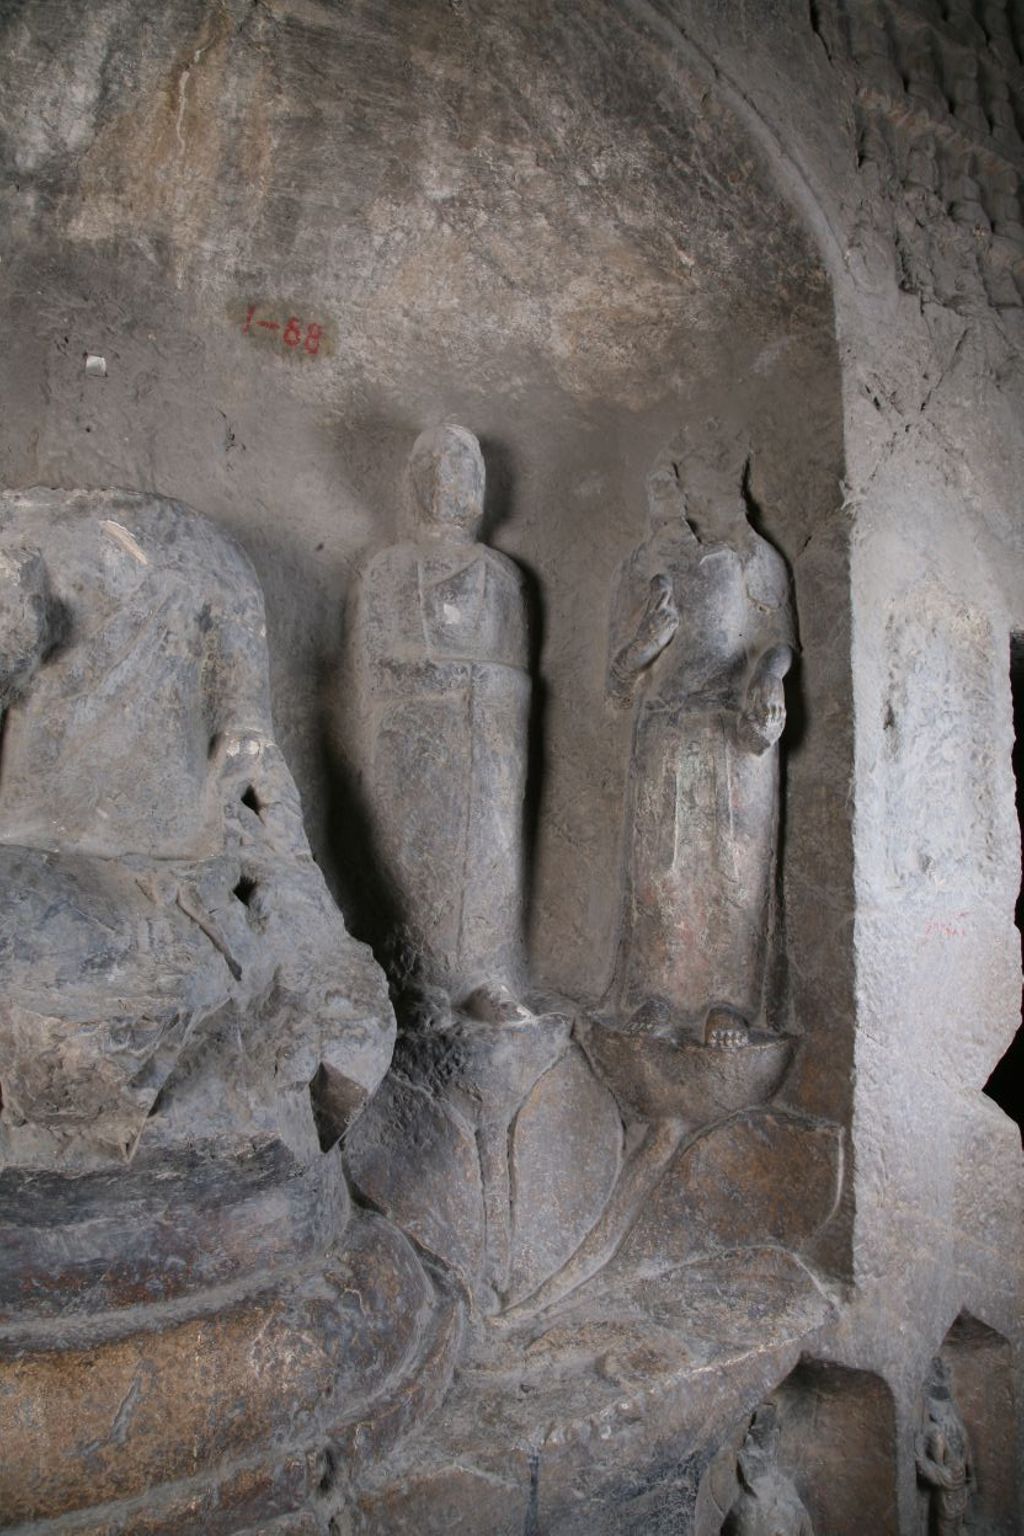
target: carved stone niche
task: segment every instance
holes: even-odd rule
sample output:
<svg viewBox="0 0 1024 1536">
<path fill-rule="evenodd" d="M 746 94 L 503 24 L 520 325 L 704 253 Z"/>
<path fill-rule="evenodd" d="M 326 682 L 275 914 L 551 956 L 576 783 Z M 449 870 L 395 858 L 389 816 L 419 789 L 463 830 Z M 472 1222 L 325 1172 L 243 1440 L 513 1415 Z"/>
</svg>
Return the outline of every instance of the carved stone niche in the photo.
<svg viewBox="0 0 1024 1536">
<path fill-rule="evenodd" d="M 797 1041 L 763 1025 L 763 999 L 778 812 L 778 741 L 785 723 L 783 679 L 792 656 L 793 616 L 784 560 L 750 525 L 742 498 L 744 442 L 710 424 L 709 443 L 697 432 L 685 470 L 658 471 L 651 480 L 652 537 L 628 563 L 614 607 L 611 690 L 638 703 L 627 812 L 632 859 L 624 896 L 620 974 L 606 1010 L 591 1018 L 570 1000 L 534 1001 L 524 981 L 521 934 L 528 677 L 523 581 L 511 563 L 477 541 L 485 472 L 478 443 L 452 424 L 421 434 L 408 466 L 414 537 L 374 554 L 362 572 L 354 627 L 362 794 L 390 893 L 393 923 L 384 940 L 404 1026 L 390 1079 L 348 1142 L 353 1175 L 362 1194 L 457 1274 L 480 1312 L 517 1325 L 561 1303 L 586 1305 L 580 1290 L 597 1277 L 626 1296 L 635 1274 L 675 1270 L 703 1252 L 804 1246 L 830 1221 L 838 1198 L 841 1164 L 838 1127 L 801 1114 L 764 1108 L 785 1079 Z"/>
<path fill-rule="evenodd" d="M 486 856 L 496 891 L 511 891 L 521 852 L 521 788 L 527 742 L 506 729 L 506 765 L 499 773 L 492 748 L 523 685 L 496 640 L 508 635 L 509 573 L 490 585 L 491 554 L 474 542 L 483 468 L 470 434 L 450 427 L 416 444 L 411 488 L 421 516 L 419 536 L 373 557 L 363 573 L 356 648 L 361 664 L 363 795 L 391 876 L 396 923 L 391 976 L 404 1023 L 389 1078 L 347 1141 L 353 1180 L 361 1195 L 453 1274 L 471 1302 L 467 1344 L 443 1417 L 424 1427 L 413 1447 L 352 1479 L 355 1530 L 448 1532 L 460 1506 L 476 1508 L 477 1487 L 502 1488 L 503 1528 L 634 1530 L 670 1509 L 690 1512 L 699 1469 L 740 1404 L 770 1388 L 805 1337 L 835 1316 L 810 1254 L 836 1214 L 842 1182 L 841 1129 L 833 1122 L 774 1104 L 799 1043 L 767 1024 L 763 999 L 774 873 L 783 688 L 792 624 L 785 564 L 749 525 L 741 495 L 743 464 L 735 444 L 691 463 L 661 486 L 656 534 L 629 565 L 628 594 L 617 604 L 611 670 L 616 687 L 630 674 L 639 712 L 624 816 L 636 857 L 625 889 L 619 977 L 602 1009 L 534 998 L 516 966 L 521 903 L 495 905 L 473 862 Z M 688 820 L 687 789 L 700 798 L 701 816 Z M 699 908 L 705 930 L 685 929 Z"/>
<path fill-rule="evenodd" d="M 774 1390 L 754 1415 L 736 1426 L 709 1465 L 700 1485 L 693 1529 L 696 1536 L 828 1536 L 862 1536 L 867 1530 L 882 1536 L 898 1536 L 895 1410 L 891 1393 L 880 1376 L 806 1358 Z"/>
<path fill-rule="evenodd" d="M 233 1531 L 318 1502 L 337 1458 L 388 1446 L 448 1382 L 460 1314 L 446 1282 L 430 1278 L 407 1239 L 380 1217 L 351 1209 L 338 1140 L 388 1068 L 395 1028 L 383 978 L 367 949 L 350 939 L 308 849 L 296 789 L 272 735 L 262 594 L 245 556 L 209 523 L 183 506 L 149 494 L 36 490 L 0 496 L 0 624 L 3 630 L 0 897 L 0 1525 L 97 1532 Z"/>
<path fill-rule="evenodd" d="M 961 1531 L 997 1536 L 1011 1536 L 1019 1530 L 1016 1477 L 1016 1420 L 1012 1384 L 1012 1351 L 1008 1339 L 964 1311 L 951 1326 L 922 1390 L 921 1427 L 915 1447 L 921 1500 L 922 1531 L 941 1536 L 958 1536 Z"/>
</svg>

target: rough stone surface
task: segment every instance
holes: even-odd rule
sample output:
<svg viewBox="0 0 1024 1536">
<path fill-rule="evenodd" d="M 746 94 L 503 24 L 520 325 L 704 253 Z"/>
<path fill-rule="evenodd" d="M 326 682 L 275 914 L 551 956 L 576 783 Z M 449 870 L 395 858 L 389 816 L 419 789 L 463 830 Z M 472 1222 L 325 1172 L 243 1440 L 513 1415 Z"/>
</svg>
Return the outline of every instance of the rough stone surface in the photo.
<svg viewBox="0 0 1024 1536">
<path fill-rule="evenodd" d="M 372 1204 L 397 1220 L 426 1252 L 445 1259 L 470 1287 L 482 1270 L 484 1253 L 484 1204 L 479 1160 L 472 1126 L 422 1088 L 396 1078 L 386 1084 L 350 1140 L 349 1159 L 355 1184 Z"/>
<path fill-rule="evenodd" d="M 286 1142 L 302 1143 L 302 1098 L 310 1137 L 309 1085 L 319 1067 L 346 1083 L 352 1109 L 376 1087 L 389 1061 L 395 1026 L 371 955 L 348 937 L 308 851 L 297 793 L 272 736 L 261 596 L 243 554 L 204 520 L 176 504 L 140 494 L 32 492 L 5 495 L 0 510 L 4 622 L 10 659 L 4 704 L 0 853 L 4 870 L 0 936 L 0 1076 L 4 1094 L 0 1133 L 7 1165 L 70 1166 L 130 1158 L 161 1091 L 184 1055 L 203 1057 L 202 1038 L 233 1028 L 248 1059 L 243 1092 L 203 1103 L 203 1068 L 193 1071 L 188 1137 L 230 1133 L 273 1127 Z M 161 1120 L 174 1136 L 173 1093 Z"/>
<path fill-rule="evenodd" d="M 1020 1026 L 1019 831 L 1014 811 L 1011 638 L 1023 634 L 1024 33 L 1011 0 L 779 0 L 738 8 L 702 0 L 408 0 L 171 0 L 159 9 L 120 0 L 11 0 L 1 8 L 3 353 L 0 701 L 0 909 L 0 1349 L 0 1525 L 124 1535 L 520 1530 L 530 1536 L 718 1536 L 729 1519 L 757 1529 L 760 1478 L 794 1529 L 914 1536 L 945 1512 L 917 1462 L 942 1467 L 931 1388 L 941 1358 L 971 1461 L 969 1523 L 1010 1536 L 1022 1511 L 1020 1131 L 981 1090 Z M 718 655 L 737 688 L 705 725 L 606 697 L 624 647 L 668 639 L 650 683 Z M 454 420 L 468 452 L 433 513 L 473 503 L 470 543 L 409 532 L 405 461 L 425 430 L 427 479 Z M 266 820 L 209 744 L 225 700 L 257 698 Z M 701 550 L 644 568 L 608 623 L 616 573 L 643 564 L 650 468 L 655 498 L 686 499 Z M 732 574 L 732 609 L 712 577 L 724 534 L 789 578 L 786 594 Z M 743 1466 L 745 1438 L 768 1406 L 777 1419 L 774 1471 Z M 375 944 L 406 1026 L 383 1086 L 392 1029 L 382 976 L 349 936 Z M 436 665 L 476 722 L 395 664 Z M 192 573 L 150 605 L 180 558 Z"/>
<path fill-rule="evenodd" d="M 494 1009 L 515 1016 L 514 990 L 522 985 L 524 814 L 530 696 L 524 577 L 507 558 L 474 541 L 484 510 L 484 465 L 478 442 L 461 428 L 446 426 L 422 434 L 413 448 L 408 471 L 416 539 L 377 553 L 359 582 L 353 645 L 360 698 L 361 769 L 358 793 L 366 808 L 367 837 L 383 891 L 385 929 L 379 940 L 399 990 L 419 995 L 419 1011 L 434 1014 L 446 1001 L 495 1018 Z"/>
<path fill-rule="evenodd" d="M 799 1250 L 834 1214 L 839 1196 L 842 1162 L 838 1129 L 785 1114 L 762 1111 L 738 1116 L 705 1133 L 671 1160 L 656 1186 L 648 1194 L 620 1257 L 671 1258 L 679 1261 L 703 1251 L 770 1242 Z"/>
<path fill-rule="evenodd" d="M 128 1170 L 105 1170 L 68 1179 L 51 1171 L 8 1169 L 0 1180 L 0 1321 L 58 1316 L 66 1325 L 96 1309 L 170 1301 L 205 1287 L 215 1287 L 322 1252 L 344 1229 L 349 1209 L 338 1151 L 306 1166 L 276 1139 L 256 1141 L 250 1154 L 216 1163 L 201 1151 L 140 1151 Z"/>
<path fill-rule="evenodd" d="M 661 468 L 649 480 L 650 535 L 630 558 L 618 578 L 613 607 L 609 692 L 624 703 L 638 693 L 628 793 L 627 878 L 618 967 L 612 991 L 616 1012 L 630 1029 L 679 1034 L 687 1030 L 728 1045 L 741 1042 L 747 1025 L 760 1023 L 774 873 L 778 792 L 778 741 L 785 726 L 784 676 L 792 664 L 794 635 L 786 567 L 778 553 L 750 527 L 741 497 L 745 445 L 721 423 L 708 420 L 690 432 L 681 447 L 682 465 Z"/>
<path fill-rule="evenodd" d="M 814 1536 L 812 1522 L 791 1478 L 778 1465 L 778 1429 L 776 1412 L 773 1406 L 765 1405 L 755 1413 L 737 1458 L 737 1466 L 741 1487 L 722 1527 L 722 1536 Z"/>
<path fill-rule="evenodd" d="M 4 1345 L 0 1371 L 5 1401 L 4 1513 L 9 1520 L 57 1516 L 67 1510 L 131 1497 L 165 1481 L 172 1484 L 252 1452 L 285 1433 L 290 1440 L 316 1434 L 325 1397 L 334 1396 L 337 1422 L 353 1416 L 396 1378 L 415 1349 L 435 1298 L 409 1245 L 380 1221 L 358 1224 L 347 1251 L 309 1272 L 202 1315 L 78 1347 L 46 1348 L 29 1334 Z M 59 1458 L 50 1453 L 55 1443 L 65 1448 Z M 404 1299 L 400 1313 L 394 1309 L 393 1296 Z"/>
<path fill-rule="evenodd" d="M 612 1096 L 594 1078 L 578 1050 L 571 1050 L 541 1077 L 517 1114 L 510 1143 L 510 1174 L 515 1194 L 509 1297 L 512 1301 L 526 1297 L 567 1261 L 590 1231 L 612 1195 L 620 1169 L 623 1137 L 621 1124 Z"/>
</svg>

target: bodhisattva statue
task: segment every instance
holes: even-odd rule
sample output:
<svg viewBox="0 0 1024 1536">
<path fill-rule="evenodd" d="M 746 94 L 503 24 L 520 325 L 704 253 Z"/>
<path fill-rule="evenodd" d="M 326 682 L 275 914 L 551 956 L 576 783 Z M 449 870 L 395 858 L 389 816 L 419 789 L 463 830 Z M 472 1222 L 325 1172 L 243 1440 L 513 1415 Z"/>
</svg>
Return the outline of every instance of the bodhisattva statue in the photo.
<svg viewBox="0 0 1024 1536">
<path fill-rule="evenodd" d="M 319 1096 L 322 1137 L 336 1131 L 377 1085 L 390 1059 L 395 1027 L 381 975 L 367 950 L 348 936 L 306 842 L 297 790 L 272 736 L 262 596 L 248 560 L 207 521 L 173 501 L 129 493 L 36 491 L 0 496 L 0 706 L 3 728 L 0 778 L 0 1165 L 83 1167 L 129 1158 L 159 1094 L 184 1053 L 214 1061 L 189 1111 L 189 1137 L 265 1129 L 295 1146 L 313 1139 L 309 1084 Z"/>
<path fill-rule="evenodd" d="M 658 468 L 648 481 L 650 532 L 621 570 L 614 601 L 608 687 L 614 700 L 636 703 L 626 831 L 626 889 L 622 935 L 610 1001 L 623 1027 L 631 1031 L 702 1038 L 723 1048 L 742 1045 L 761 1014 L 776 846 L 779 788 L 778 746 L 786 720 L 783 680 L 795 653 L 789 575 L 780 554 L 750 526 L 742 489 L 746 455 L 741 441 L 697 443 L 683 464 Z"/>
<path fill-rule="evenodd" d="M 423 432 L 412 449 L 408 475 L 415 526 L 413 538 L 378 552 L 363 572 L 357 609 L 356 645 L 361 683 L 362 782 L 375 853 L 384 866 L 392 923 L 388 944 L 395 985 L 419 1021 L 441 1022 L 453 1006 L 480 1020 L 504 1023 L 528 1016 L 522 1005 L 523 833 L 530 686 L 524 577 L 509 559 L 477 541 L 483 513 L 484 463 L 477 439 L 461 426 L 445 425 Z"/>
<path fill-rule="evenodd" d="M 737 1458 L 737 1473 L 740 1484 L 740 1491 L 730 1510 L 722 1527 L 722 1536 L 814 1536 L 812 1521 L 791 1477 L 779 1468 L 777 1460 L 779 1436 L 777 1414 L 773 1405 L 766 1404 L 756 1410 Z"/>
<path fill-rule="evenodd" d="M 947 1367 L 939 1356 L 933 1362 L 926 1393 L 926 1426 L 918 1440 L 916 1460 L 919 1482 L 929 1490 L 929 1536 L 964 1536 L 973 1479 L 973 1472 L 966 1430 L 953 1398 Z"/>
</svg>

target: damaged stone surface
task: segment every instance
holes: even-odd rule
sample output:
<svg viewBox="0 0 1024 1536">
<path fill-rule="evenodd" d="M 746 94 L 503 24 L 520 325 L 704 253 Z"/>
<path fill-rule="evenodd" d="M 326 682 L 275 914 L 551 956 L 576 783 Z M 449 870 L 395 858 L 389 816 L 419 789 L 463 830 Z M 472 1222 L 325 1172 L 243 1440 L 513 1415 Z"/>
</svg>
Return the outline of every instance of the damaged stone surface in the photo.
<svg viewBox="0 0 1024 1536">
<path fill-rule="evenodd" d="M 36 491 L 5 496 L 0 510 L 8 679 L 3 722 L 4 785 L 0 815 L 3 909 L 0 919 L 2 1146 L 6 1165 L 76 1167 L 130 1158 L 161 1090 L 184 1054 L 195 1059 L 187 1118 L 169 1096 L 156 1133 L 160 1139 L 269 1132 L 307 1153 L 312 1129 L 308 1092 L 320 1066 L 348 1082 L 353 1109 L 378 1085 L 390 1058 L 394 1027 L 381 979 L 368 950 L 349 939 L 308 850 L 297 793 L 271 734 L 261 596 L 243 555 L 201 518 L 172 503 L 141 495 Z M 245 1088 L 214 1097 L 203 1083 L 204 1033 L 237 1037 Z M 212 1076 L 234 1076 L 226 1061 Z"/>
<path fill-rule="evenodd" d="M 119 1506 L 111 1528 L 132 1529 L 130 1505 L 184 1481 L 230 1483 L 243 1461 L 262 1465 L 266 1496 L 245 1495 L 257 1515 L 307 1501 L 317 1486 L 316 1455 L 359 1429 L 385 1447 L 405 1431 L 426 1394 L 449 1377 L 462 1308 L 448 1285 L 434 1283 L 406 1239 L 378 1217 L 351 1214 L 338 1140 L 388 1068 L 395 1028 L 383 976 L 365 947 L 350 938 L 307 847 L 297 792 L 271 733 L 262 596 L 250 565 L 233 543 L 185 506 L 146 494 L 34 490 L 0 500 L 0 552 L 6 656 L 0 856 L 4 874 L 0 937 L 0 1391 L 4 1407 L 0 1505 L 5 1523 L 56 1520 L 91 1506 Z M 279 1470 L 282 1446 L 298 1454 L 287 1475 Z"/>
<path fill-rule="evenodd" d="M 748 1026 L 760 1022 L 774 874 L 778 797 L 778 742 L 785 727 L 784 677 L 792 665 L 794 634 L 787 569 L 780 555 L 750 527 L 741 497 L 746 452 L 735 426 L 707 420 L 681 443 L 680 463 L 662 466 L 649 479 L 650 535 L 625 565 L 615 587 L 608 691 L 624 703 L 637 694 L 625 835 L 627 883 L 613 1000 L 619 1019 L 632 1031 L 695 1035 L 713 1045 L 742 1044 Z"/>
<path fill-rule="evenodd" d="M 20 0 L 3 11 L 3 298 L 9 314 L 0 451 L 5 497 L 0 838 L 6 919 L 0 992 L 0 1444 L 0 1524 L 121 1535 L 499 1531 L 555 1536 L 756 1529 L 767 1507 L 799 1531 L 917 1533 L 937 1508 L 933 1359 L 942 1358 L 972 1464 L 969 1519 L 1002 1536 L 1020 1524 L 1020 1165 L 1019 1130 L 980 1091 L 1021 1021 L 1009 638 L 1022 633 L 1022 32 L 1010 4 L 780 0 L 739 11 L 698 0 L 321 4 L 321 0 L 174 0 L 159 10 L 98 0 L 69 29 L 63 0 Z M 218 728 L 247 742 L 255 699 L 262 789 L 246 804 L 248 753 L 209 752 Z M 689 708 L 710 657 L 723 684 L 701 725 Z M 395 1055 L 383 976 L 349 934 L 374 945 L 402 1019 Z M 651 561 L 650 496 L 677 534 Z M 60 522 L 77 589 L 42 535 Z M 131 486 L 131 494 L 25 488 Z M 469 538 L 442 526 L 462 506 Z"/>
</svg>

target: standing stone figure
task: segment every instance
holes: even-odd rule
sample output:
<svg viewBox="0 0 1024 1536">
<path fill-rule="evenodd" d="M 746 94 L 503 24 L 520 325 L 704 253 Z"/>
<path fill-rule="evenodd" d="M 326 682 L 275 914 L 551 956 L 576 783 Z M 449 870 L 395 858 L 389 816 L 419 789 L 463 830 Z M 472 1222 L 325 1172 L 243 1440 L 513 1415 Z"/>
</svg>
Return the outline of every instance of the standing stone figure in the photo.
<svg viewBox="0 0 1024 1536">
<path fill-rule="evenodd" d="M 926 1426 L 918 1440 L 916 1461 L 919 1481 L 930 1491 L 929 1536 L 963 1536 L 973 1480 L 973 1473 L 966 1430 L 953 1398 L 947 1367 L 939 1356 L 933 1360 L 926 1398 Z"/>
<path fill-rule="evenodd" d="M 741 1045 L 761 1013 L 771 892 L 774 876 L 779 788 L 778 744 L 786 719 L 783 680 L 793 660 L 794 630 L 788 574 L 783 559 L 748 523 L 742 491 L 745 455 L 741 441 L 697 443 L 683 465 L 660 468 L 649 477 L 649 535 L 622 567 L 613 605 L 609 690 L 614 700 L 636 703 L 628 795 L 625 910 L 612 1000 L 625 1029 L 696 1034 L 719 1046 Z"/>
<path fill-rule="evenodd" d="M 737 1469 L 740 1491 L 722 1526 L 722 1536 L 814 1536 L 812 1522 L 792 1480 L 777 1464 L 779 1429 L 776 1410 L 771 1404 L 764 1404 L 755 1413 L 737 1458 Z"/>
<path fill-rule="evenodd" d="M 523 830 L 530 690 L 525 580 L 513 562 L 476 540 L 483 514 L 484 465 L 479 443 L 468 430 L 448 424 L 421 433 L 412 450 L 408 472 L 415 536 L 375 555 L 363 573 L 355 628 L 360 684 L 363 789 L 375 854 L 383 864 L 389 907 L 392 980 L 421 1021 L 442 1022 L 453 1005 L 480 1020 L 508 1023 L 526 1015 L 518 1000 L 522 980 Z"/>
</svg>

